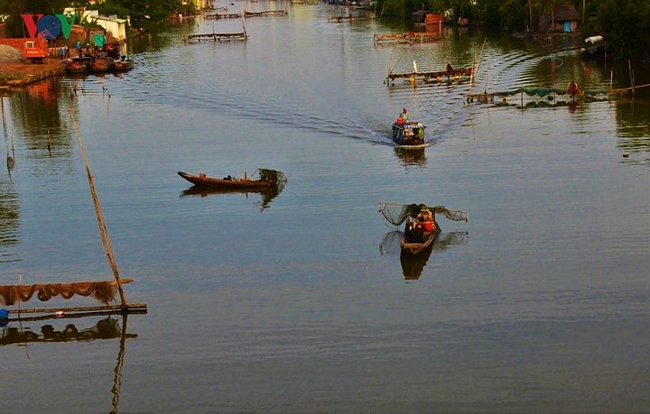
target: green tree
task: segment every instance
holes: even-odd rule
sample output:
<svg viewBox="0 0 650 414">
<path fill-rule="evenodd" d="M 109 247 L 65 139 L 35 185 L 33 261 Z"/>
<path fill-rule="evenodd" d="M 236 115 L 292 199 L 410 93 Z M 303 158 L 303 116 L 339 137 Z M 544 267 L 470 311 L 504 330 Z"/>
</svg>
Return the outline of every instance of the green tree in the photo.
<svg viewBox="0 0 650 414">
<path fill-rule="evenodd" d="M 96 6 L 101 14 L 112 15 L 116 15 L 121 18 L 129 18 L 132 27 L 139 28 L 149 28 L 157 25 L 167 20 L 168 16 L 173 13 L 194 12 L 194 6 L 192 2 L 185 2 L 182 0 L 106 0 Z"/>
<path fill-rule="evenodd" d="M 529 0 L 506 0 L 499 3 L 501 3 L 499 11 L 501 27 L 511 32 L 520 32 L 530 30 L 529 21 Z"/>
<path fill-rule="evenodd" d="M 646 0 L 601 0 L 597 15 L 597 27 L 609 40 L 617 59 L 633 58 L 650 51 L 650 3 Z"/>
</svg>

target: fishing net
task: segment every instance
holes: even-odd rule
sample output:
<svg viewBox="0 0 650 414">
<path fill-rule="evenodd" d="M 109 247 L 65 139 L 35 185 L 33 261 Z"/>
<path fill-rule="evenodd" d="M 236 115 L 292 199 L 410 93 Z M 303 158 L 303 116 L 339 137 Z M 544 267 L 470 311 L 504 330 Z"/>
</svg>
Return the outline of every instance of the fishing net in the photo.
<svg viewBox="0 0 650 414">
<path fill-rule="evenodd" d="M 278 183 L 278 185 L 284 185 L 287 181 L 285 174 L 278 170 L 258 168 L 258 174 L 261 180 L 269 180 Z"/>
<path fill-rule="evenodd" d="M 69 299 L 75 295 L 91 297 L 102 303 L 108 303 L 114 299 L 117 289 L 117 285 L 113 282 L 78 282 L 74 283 L 59 283 L 45 284 L 23 285 L 10 285 L 0 286 L 0 304 L 7 306 L 13 305 L 19 302 L 28 302 L 35 294 L 40 301 L 48 301 L 53 297 L 60 296 L 65 299 Z"/>
<path fill-rule="evenodd" d="M 379 205 L 379 212 L 389 224 L 396 226 L 402 225 L 407 217 L 416 217 L 423 207 L 427 206 L 434 215 L 443 215 L 448 219 L 454 221 L 468 221 L 468 215 L 465 211 L 453 209 L 449 209 L 444 206 L 428 206 L 422 203 L 418 204 L 401 204 L 381 202 Z"/>
<path fill-rule="evenodd" d="M 258 168 L 258 174 L 261 180 L 268 180 L 274 182 L 277 186 L 277 194 L 283 190 L 284 186 L 288 180 L 284 173 L 280 171 L 271 169 Z"/>
</svg>

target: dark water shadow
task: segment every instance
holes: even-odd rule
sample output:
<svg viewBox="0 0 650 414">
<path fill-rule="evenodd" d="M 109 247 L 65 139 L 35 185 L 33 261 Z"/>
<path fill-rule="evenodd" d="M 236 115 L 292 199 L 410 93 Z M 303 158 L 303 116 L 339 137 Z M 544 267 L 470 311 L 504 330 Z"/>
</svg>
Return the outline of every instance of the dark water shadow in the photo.
<svg viewBox="0 0 650 414">
<path fill-rule="evenodd" d="M 419 148 L 417 149 L 396 147 L 394 150 L 395 154 L 402 164 L 406 166 L 424 166 L 427 164 L 427 160 L 425 152 L 425 148 Z"/>
<path fill-rule="evenodd" d="M 400 262 L 405 282 L 408 281 L 418 280 L 431 255 L 433 252 L 440 253 L 453 246 L 465 244 L 469 241 L 469 234 L 467 231 L 447 232 L 440 232 L 431 245 L 414 255 L 406 253 L 400 248 L 400 241 L 403 235 L 403 231 L 399 230 L 394 230 L 385 234 L 379 246 L 380 255 L 385 256 L 400 256 Z"/>
<path fill-rule="evenodd" d="M 181 192 L 180 197 L 204 197 L 220 195 L 233 195 L 242 194 L 248 199 L 249 194 L 260 194 L 260 200 L 257 204 L 261 210 L 269 208 L 271 203 L 282 191 L 282 187 L 275 187 L 255 189 L 224 189 L 212 188 L 201 186 L 193 186 Z"/>
</svg>

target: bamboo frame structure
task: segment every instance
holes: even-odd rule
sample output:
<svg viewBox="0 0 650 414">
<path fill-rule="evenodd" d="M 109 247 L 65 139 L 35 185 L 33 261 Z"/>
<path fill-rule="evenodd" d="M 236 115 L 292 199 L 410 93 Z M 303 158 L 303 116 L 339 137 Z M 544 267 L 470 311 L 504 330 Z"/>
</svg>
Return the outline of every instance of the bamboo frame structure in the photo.
<svg viewBox="0 0 650 414">
<path fill-rule="evenodd" d="M 76 132 L 86 171 L 90 190 L 95 210 L 103 247 L 115 280 L 110 282 L 100 282 L 112 286 L 116 286 L 120 299 L 120 305 L 111 305 L 107 303 L 103 306 L 64 307 L 23 309 L 19 308 L 10 313 L 16 313 L 19 317 L 13 319 L 20 319 L 21 314 L 45 313 L 60 316 L 66 316 L 66 312 L 79 312 L 96 314 L 115 313 L 119 312 L 124 313 L 135 311 L 146 312 L 146 304 L 128 304 L 122 285 L 133 282 L 132 278 L 122 279 L 119 272 L 99 201 L 94 184 L 94 180 L 78 126 L 73 113 L 72 108 L 69 104 L 68 107 L 73 125 Z M 22 283 L 17 286 L 2 286 L 9 292 L 16 295 L 15 299 L 19 303 L 30 300 L 35 290 L 39 290 L 38 298 L 44 292 L 42 300 L 47 300 L 51 297 L 60 295 L 69 298 L 77 294 L 88 296 L 91 290 L 82 293 L 73 286 L 81 284 L 90 284 L 94 282 L 76 282 L 67 284 L 53 283 L 25 286 L 28 293 L 20 293 L 24 291 Z M 44 294 L 45 290 L 52 291 Z M 114 293 L 111 298 L 106 300 L 112 300 Z"/>
</svg>

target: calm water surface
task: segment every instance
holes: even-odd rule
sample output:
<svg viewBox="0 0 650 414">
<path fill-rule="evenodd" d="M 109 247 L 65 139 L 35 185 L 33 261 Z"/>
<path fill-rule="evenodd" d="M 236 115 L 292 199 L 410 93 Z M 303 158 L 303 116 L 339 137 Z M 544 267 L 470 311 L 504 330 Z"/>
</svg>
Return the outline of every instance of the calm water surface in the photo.
<svg viewBox="0 0 650 414">
<path fill-rule="evenodd" d="M 470 83 L 385 83 L 387 71 L 410 72 L 414 59 L 421 72 L 480 64 L 473 92 L 567 85 L 574 78 L 586 90 L 630 87 L 628 68 L 592 63 L 587 77 L 574 50 L 563 50 L 564 44 L 534 44 L 472 32 L 449 32 L 437 42 L 414 45 L 373 46 L 373 33 L 406 31 L 371 19 L 339 24 L 328 23 L 328 17 L 349 12 L 327 5 L 291 6 L 285 2 L 229 4 L 246 10 L 289 9 L 289 16 L 247 18 L 248 42 L 184 44 L 186 34 L 240 31 L 241 20 L 195 20 L 132 46 L 136 67 L 130 74 L 58 79 L 2 98 L 6 148 L 15 147 L 15 167 L 0 174 L 0 263 L 2 284 L 112 279 L 99 235 L 74 125 L 82 136 L 121 275 L 136 280 L 125 287 L 128 301 L 148 304 L 147 315 L 10 322 L 1 333 L 3 412 L 477 412 L 650 412 L 650 288 L 648 281 L 650 238 L 650 93 L 642 87 L 633 99 L 567 104 L 514 95 L 504 104 L 466 103 Z M 397 229 L 386 226 L 377 212 L 378 202 L 441 204 L 469 212 L 469 224 L 441 220 L 442 234 L 424 264 L 400 261 Z M 283 191 L 269 202 L 257 194 L 191 194 L 176 170 L 218 176 L 252 174 L 258 167 L 280 169 L 290 179 Z M 388 139 L 391 123 L 403 106 L 426 124 L 431 146 L 419 153 L 399 152 Z M 650 84 L 648 66 L 635 68 L 636 85 Z M 554 75 L 550 69 L 550 53 L 560 59 Z M 86 306 L 93 301 L 82 297 L 73 303 Z M 50 306 L 32 301 L 22 307 Z"/>
</svg>

